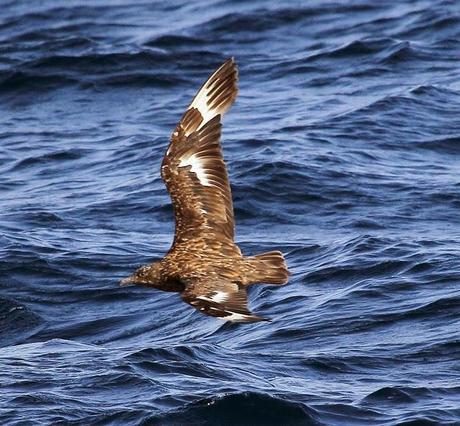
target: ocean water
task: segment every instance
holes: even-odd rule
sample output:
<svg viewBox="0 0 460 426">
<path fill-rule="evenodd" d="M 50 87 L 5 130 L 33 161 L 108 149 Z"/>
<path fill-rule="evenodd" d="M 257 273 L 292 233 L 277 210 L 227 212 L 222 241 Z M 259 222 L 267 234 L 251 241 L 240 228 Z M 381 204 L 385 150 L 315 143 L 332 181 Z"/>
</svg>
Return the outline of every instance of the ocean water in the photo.
<svg viewBox="0 0 460 426">
<path fill-rule="evenodd" d="M 0 419 L 2 425 L 70 424 L 117 425 L 460 425 L 460 4 L 456 1 L 192 1 L 2 1 L 0 12 Z M 249 291 L 252 310 L 272 318 L 272 322 L 236 326 L 199 314 L 175 295 L 142 288 L 120 288 L 117 283 L 139 265 L 161 258 L 171 244 L 174 227 L 170 201 L 158 171 L 171 132 L 199 86 L 218 65 L 233 55 L 240 66 L 240 95 L 225 119 L 222 141 L 230 175 L 235 207 L 237 241 L 247 255 L 278 248 L 284 252 L 293 275 L 285 287 L 255 286 Z"/>
</svg>

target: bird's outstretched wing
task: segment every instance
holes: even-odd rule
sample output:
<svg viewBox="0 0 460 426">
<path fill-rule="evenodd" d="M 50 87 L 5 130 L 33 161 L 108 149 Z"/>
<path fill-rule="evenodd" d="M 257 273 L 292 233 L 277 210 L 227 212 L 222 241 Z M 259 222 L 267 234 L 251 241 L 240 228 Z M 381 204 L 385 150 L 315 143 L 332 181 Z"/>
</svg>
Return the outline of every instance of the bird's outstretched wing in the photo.
<svg viewBox="0 0 460 426">
<path fill-rule="evenodd" d="M 226 321 L 248 323 L 248 322 L 269 321 L 267 318 L 260 317 L 250 312 L 247 303 L 247 294 L 246 289 L 243 285 L 233 282 L 224 280 L 220 277 L 209 276 L 205 278 L 197 278 L 185 280 L 185 289 L 181 294 L 181 298 L 186 302 L 202 313 L 211 316 L 219 318 Z"/>
<path fill-rule="evenodd" d="M 232 57 L 224 63 L 206 82 L 199 91 L 172 134 L 171 141 L 162 164 L 161 173 L 172 200 L 175 215 L 176 229 L 174 242 L 189 240 L 204 233 L 214 238 L 223 239 L 233 242 L 234 234 L 234 221 L 231 191 L 220 144 L 221 127 L 220 118 L 231 106 L 237 94 L 237 67 Z"/>
</svg>

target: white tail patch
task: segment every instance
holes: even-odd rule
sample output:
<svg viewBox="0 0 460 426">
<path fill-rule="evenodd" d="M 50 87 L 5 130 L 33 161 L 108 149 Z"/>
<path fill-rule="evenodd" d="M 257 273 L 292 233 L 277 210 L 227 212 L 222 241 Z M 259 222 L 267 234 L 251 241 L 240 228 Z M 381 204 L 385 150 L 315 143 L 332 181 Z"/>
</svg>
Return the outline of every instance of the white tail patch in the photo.
<svg viewBox="0 0 460 426">
<path fill-rule="evenodd" d="M 207 176 L 207 174 L 203 166 L 203 160 L 196 156 L 196 154 L 192 154 L 192 155 L 186 158 L 182 158 L 179 164 L 179 167 L 184 167 L 191 166 L 191 172 L 195 173 L 198 179 L 203 186 L 212 186 L 212 185 Z"/>
</svg>

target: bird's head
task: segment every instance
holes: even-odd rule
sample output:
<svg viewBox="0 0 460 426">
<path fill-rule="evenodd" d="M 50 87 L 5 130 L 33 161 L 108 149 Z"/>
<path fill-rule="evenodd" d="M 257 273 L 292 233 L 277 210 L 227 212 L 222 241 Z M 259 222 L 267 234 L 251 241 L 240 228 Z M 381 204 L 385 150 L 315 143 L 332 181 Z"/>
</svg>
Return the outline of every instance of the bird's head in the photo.
<svg viewBox="0 0 460 426">
<path fill-rule="evenodd" d="M 136 270 L 132 275 L 120 281 L 120 286 L 136 285 L 153 286 L 157 284 L 160 279 L 160 262 L 155 262 L 141 267 Z"/>
</svg>

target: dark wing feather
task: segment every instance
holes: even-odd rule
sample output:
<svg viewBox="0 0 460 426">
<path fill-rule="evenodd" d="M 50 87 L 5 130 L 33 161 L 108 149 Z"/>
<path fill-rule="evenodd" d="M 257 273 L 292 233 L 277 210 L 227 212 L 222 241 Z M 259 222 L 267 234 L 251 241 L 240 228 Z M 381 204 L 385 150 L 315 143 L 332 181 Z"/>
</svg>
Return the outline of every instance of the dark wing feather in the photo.
<svg viewBox="0 0 460 426">
<path fill-rule="evenodd" d="M 224 320 L 234 322 L 248 322 L 267 321 L 268 319 L 260 317 L 251 313 L 248 307 L 246 287 L 233 282 L 224 280 L 220 277 L 208 277 L 191 279 L 185 282 L 185 289 L 181 294 L 182 299 L 189 304 L 202 313 L 211 316 L 217 317 Z"/>
<path fill-rule="evenodd" d="M 236 84 L 237 80 L 236 66 L 233 60 L 229 60 L 218 69 L 208 80 L 200 90 L 173 133 L 170 145 L 162 163 L 161 173 L 171 197 L 175 214 L 176 225 L 175 242 L 191 239 L 200 235 L 204 232 L 209 235 L 217 236 L 233 241 L 234 233 L 234 221 L 231 191 L 220 144 L 221 126 L 221 114 L 225 113 L 232 104 L 237 92 Z"/>
<path fill-rule="evenodd" d="M 236 64 L 233 58 L 230 58 L 213 73 L 204 84 L 197 93 L 181 121 L 181 123 L 188 111 L 193 108 L 197 110 L 201 117 L 201 121 L 197 122 L 197 126 L 192 126 L 184 130 L 187 135 L 200 127 L 217 115 L 223 116 L 233 104 L 238 92 L 237 84 L 238 80 L 238 72 Z"/>
</svg>

